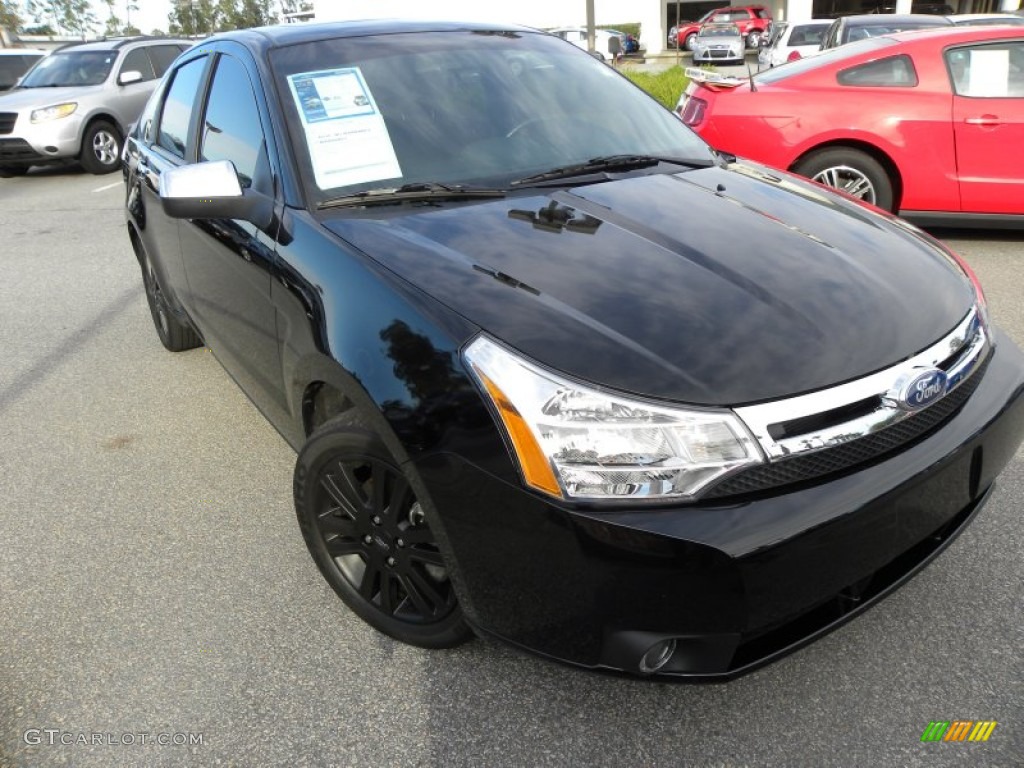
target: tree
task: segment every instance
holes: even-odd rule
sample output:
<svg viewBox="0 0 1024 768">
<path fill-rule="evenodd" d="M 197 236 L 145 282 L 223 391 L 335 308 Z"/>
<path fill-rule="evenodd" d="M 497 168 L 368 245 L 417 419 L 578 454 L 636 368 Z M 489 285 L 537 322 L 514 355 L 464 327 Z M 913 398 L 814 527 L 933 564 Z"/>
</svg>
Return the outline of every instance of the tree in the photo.
<svg viewBox="0 0 1024 768">
<path fill-rule="evenodd" d="M 104 1 L 108 8 L 108 17 L 105 26 L 105 34 L 113 36 L 118 34 L 122 25 L 121 21 L 115 13 L 114 10 L 114 6 L 117 0 L 104 0 Z"/>
<path fill-rule="evenodd" d="M 279 0 L 280 10 L 278 17 L 279 22 L 284 22 L 287 14 L 291 14 L 299 12 L 307 12 L 313 10 L 313 3 L 309 0 Z"/>
<path fill-rule="evenodd" d="M 49 26 L 63 34 L 74 34 L 86 37 L 88 33 L 92 32 L 98 21 L 91 8 L 91 0 L 28 0 L 27 7 L 27 13 L 31 15 L 39 22 L 39 26 Z"/>
<path fill-rule="evenodd" d="M 220 15 L 218 5 L 214 0 L 175 0 L 174 6 L 168 17 L 170 34 L 192 36 L 212 34 L 219 29 Z"/>
<path fill-rule="evenodd" d="M 271 0 L 220 0 L 219 6 L 222 17 L 222 24 L 219 30 L 241 29 L 268 25 L 274 22 L 274 18 L 270 10 Z"/>
<path fill-rule="evenodd" d="M 17 7 L 13 1 L 4 0 L 0 0 L 0 27 L 3 27 L 12 32 L 17 32 L 21 30 L 22 20 L 17 10 Z"/>
</svg>

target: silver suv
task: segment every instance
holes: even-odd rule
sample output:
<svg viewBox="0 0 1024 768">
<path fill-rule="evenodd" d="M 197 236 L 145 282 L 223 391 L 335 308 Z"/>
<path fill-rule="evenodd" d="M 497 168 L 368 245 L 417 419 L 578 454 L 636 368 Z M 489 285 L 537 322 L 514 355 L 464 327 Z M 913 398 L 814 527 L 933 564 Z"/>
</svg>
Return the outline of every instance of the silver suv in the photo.
<svg viewBox="0 0 1024 768">
<path fill-rule="evenodd" d="M 133 38 L 78 44 L 61 49 L 40 60 L 14 90 L 0 94 L 0 178 L 24 174 L 31 166 L 78 160 L 89 172 L 100 174 L 116 170 L 119 166 L 121 148 L 128 126 L 137 119 L 152 92 L 173 60 L 191 45 L 190 41 L 162 38 Z"/>
</svg>

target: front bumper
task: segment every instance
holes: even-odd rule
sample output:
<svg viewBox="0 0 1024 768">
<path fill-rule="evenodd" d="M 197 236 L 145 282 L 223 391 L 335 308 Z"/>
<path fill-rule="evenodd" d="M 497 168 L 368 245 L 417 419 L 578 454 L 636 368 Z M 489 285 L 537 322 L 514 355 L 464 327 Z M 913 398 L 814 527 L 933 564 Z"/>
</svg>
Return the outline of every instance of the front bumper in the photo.
<svg viewBox="0 0 1024 768">
<path fill-rule="evenodd" d="M 635 507 L 613 511 L 559 504 L 511 485 L 451 452 L 422 459 L 415 464 L 443 523 L 444 543 L 453 562 L 453 577 L 466 617 L 478 630 L 555 659 L 591 668 L 638 672 L 640 657 L 656 643 L 674 638 L 677 650 L 656 678 L 731 678 L 766 663 L 835 628 L 899 586 L 947 546 L 984 504 L 995 478 L 1012 458 L 1024 435 L 1024 357 L 1009 339 L 997 334 L 997 344 L 978 388 L 957 413 L 931 434 L 885 460 L 816 481 L 747 497 L 673 507 Z"/>
<path fill-rule="evenodd" d="M 698 47 L 694 52 L 693 59 L 695 63 L 700 62 L 704 63 L 729 62 L 742 61 L 745 55 L 742 48 L 732 49 L 707 49 Z"/>
<path fill-rule="evenodd" d="M 76 113 L 67 117 L 42 123 L 31 124 L 28 111 L 19 114 L 11 132 L 0 136 L 0 164 L 9 165 L 32 165 L 75 158 L 79 154 L 83 119 Z"/>
</svg>

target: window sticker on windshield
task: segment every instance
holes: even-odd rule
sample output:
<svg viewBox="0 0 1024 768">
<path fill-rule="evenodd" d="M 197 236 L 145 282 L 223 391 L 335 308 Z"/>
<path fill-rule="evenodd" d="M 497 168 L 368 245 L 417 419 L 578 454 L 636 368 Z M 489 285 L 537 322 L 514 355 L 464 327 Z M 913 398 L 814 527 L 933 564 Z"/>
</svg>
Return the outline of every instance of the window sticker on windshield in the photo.
<svg viewBox="0 0 1024 768">
<path fill-rule="evenodd" d="M 402 173 L 384 121 L 359 68 L 344 68 L 291 75 L 287 79 L 304 128 L 316 182 L 322 190 L 399 177 Z"/>
</svg>

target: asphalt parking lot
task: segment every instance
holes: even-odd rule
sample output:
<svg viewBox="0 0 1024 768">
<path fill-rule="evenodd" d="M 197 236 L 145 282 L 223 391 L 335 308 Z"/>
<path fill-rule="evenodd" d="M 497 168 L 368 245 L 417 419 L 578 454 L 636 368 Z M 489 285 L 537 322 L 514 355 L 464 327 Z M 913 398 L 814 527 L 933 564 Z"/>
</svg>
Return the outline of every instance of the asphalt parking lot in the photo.
<svg viewBox="0 0 1024 768">
<path fill-rule="evenodd" d="M 1024 765 L 1024 460 L 1018 454 L 979 517 L 930 567 L 873 610 L 808 648 L 732 683 L 715 685 L 660 684 L 580 672 L 480 640 L 452 651 L 424 651 L 393 643 L 350 615 L 320 576 L 304 547 L 290 501 L 294 453 L 249 403 L 206 350 L 168 354 L 153 332 L 138 269 L 124 232 L 120 175 L 98 177 L 63 168 L 0 182 L 0 533 L 0 767 L 161 765 L 314 766 L 925 766 Z M 1024 233 L 935 232 L 969 260 L 985 285 L 995 321 L 1024 344 Z M 933 720 L 994 720 L 999 723 L 986 743 L 920 743 L 921 732 Z"/>
</svg>

